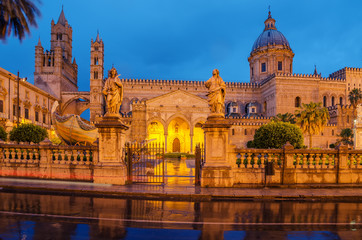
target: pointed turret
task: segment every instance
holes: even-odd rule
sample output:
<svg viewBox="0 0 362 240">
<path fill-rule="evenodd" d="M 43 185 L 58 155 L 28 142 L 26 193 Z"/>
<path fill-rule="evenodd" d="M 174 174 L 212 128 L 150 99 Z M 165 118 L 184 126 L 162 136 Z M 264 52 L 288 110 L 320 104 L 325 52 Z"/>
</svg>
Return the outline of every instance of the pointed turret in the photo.
<svg viewBox="0 0 362 240">
<path fill-rule="evenodd" d="M 317 69 L 315 64 L 315 69 L 313 75 L 318 75 Z"/>
<path fill-rule="evenodd" d="M 101 42 L 101 40 L 99 36 L 99 31 L 97 31 L 97 36 L 95 41 L 97 42 Z"/>
<path fill-rule="evenodd" d="M 59 23 L 64 26 L 66 25 L 67 21 L 64 14 L 63 8 L 62 6 L 62 10 L 60 16 L 59 16 L 57 24 L 59 24 Z"/>
<path fill-rule="evenodd" d="M 37 46 L 42 47 L 40 37 L 39 38 Z"/>
</svg>

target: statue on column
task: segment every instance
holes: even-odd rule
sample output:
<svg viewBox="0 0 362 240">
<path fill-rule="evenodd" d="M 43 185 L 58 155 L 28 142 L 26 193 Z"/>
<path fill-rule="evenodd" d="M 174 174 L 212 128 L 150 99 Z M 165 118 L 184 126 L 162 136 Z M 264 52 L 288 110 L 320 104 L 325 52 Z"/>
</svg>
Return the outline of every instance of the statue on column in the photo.
<svg viewBox="0 0 362 240">
<path fill-rule="evenodd" d="M 211 113 L 224 116 L 225 112 L 225 91 L 226 87 L 225 83 L 221 77 L 219 75 L 219 71 L 218 69 L 214 69 L 212 73 L 213 75 L 209 80 L 205 82 L 206 89 L 207 87 L 208 89 L 208 94 L 207 94 L 209 106 L 210 106 Z"/>
<path fill-rule="evenodd" d="M 105 82 L 104 86 L 103 91 L 102 91 L 105 97 L 107 108 L 107 113 L 105 114 L 119 114 L 120 107 L 122 103 L 123 97 L 123 86 L 121 81 L 119 78 L 120 74 L 118 75 L 117 71 L 113 66 L 112 69 L 108 71 L 108 77 Z"/>
</svg>

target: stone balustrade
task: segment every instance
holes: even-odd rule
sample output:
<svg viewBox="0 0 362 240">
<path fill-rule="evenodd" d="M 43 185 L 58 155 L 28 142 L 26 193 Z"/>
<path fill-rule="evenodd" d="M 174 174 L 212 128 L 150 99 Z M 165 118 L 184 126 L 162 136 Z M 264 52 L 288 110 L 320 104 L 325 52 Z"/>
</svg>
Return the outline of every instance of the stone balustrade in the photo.
<svg viewBox="0 0 362 240">
<path fill-rule="evenodd" d="M 74 180 L 93 181 L 93 168 L 98 162 L 98 147 L 96 146 L 87 147 L 83 146 L 56 146 L 49 144 L 30 145 L 28 144 L 12 144 L 0 143 L 0 176 L 25 177 L 51 179 Z"/>
<path fill-rule="evenodd" d="M 295 149 L 290 145 L 283 148 L 285 149 L 241 149 L 235 148 L 229 155 L 230 160 L 233 164 L 234 184 L 259 185 L 306 184 L 362 184 L 359 176 L 362 172 L 362 150 L 348 150 L 346 146 L 342 146 L 338 149 Z M 266 175 L 266 170 L 267 162 L 272 165 L 274 175 Z"/>
</svg>

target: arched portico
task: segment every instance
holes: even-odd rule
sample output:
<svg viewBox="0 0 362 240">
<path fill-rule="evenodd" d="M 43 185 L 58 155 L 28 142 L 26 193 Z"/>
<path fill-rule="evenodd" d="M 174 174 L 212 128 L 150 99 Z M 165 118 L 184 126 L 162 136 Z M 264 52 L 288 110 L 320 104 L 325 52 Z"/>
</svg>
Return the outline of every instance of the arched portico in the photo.
<svg viewBox="0 0 362 240">
<path fill-rule="evenodd" d="M 170 120 L 167 129 L 167 147 L 166 151 L 169 152 L 185 152 L 190 153 L 191 151 L 191 145 L 190 126 L 188 122 L 183 118 L 179 117 L 177 117 Z"/>
</svg>

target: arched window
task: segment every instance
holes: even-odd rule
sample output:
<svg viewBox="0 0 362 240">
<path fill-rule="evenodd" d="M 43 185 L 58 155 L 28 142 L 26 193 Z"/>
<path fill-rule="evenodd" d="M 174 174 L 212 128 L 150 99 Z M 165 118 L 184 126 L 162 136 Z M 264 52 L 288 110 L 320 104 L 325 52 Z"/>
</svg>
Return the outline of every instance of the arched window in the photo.
<svg viewBox="0 0 362 240">
<path fill-rule="evenodd" d="M 339 104 L 342 105 L 343 105 L 343 97 L 340 97 L 339 100 Z"/>
<path fill-rule="evenodd" d="M 3 101 L 4 100 L 0 100 L 0 112 L 3 113 L 4 112 Z"/>
<path fill-rule="evenodd" d="M 267 102 L 265 101 L 263 105 L 264 111 L 265 113 L 267 110 Z"/>
<path fill-rule="evenodd" d="M 247 135 L 247 129 L 245 129 L 244 132 L 245 135 Z"/>
<path fill-rule="evenodd" d="M 323 107 L 327 107 L 327 98 L 325 95 L 323 98 Z"/>
<path fill-rule="evenodd" d="M 301 105 L 301 99 L 299 96 L 295 98 L 295 107 L 300 107 Z"/>
<path fill-rule="evenodd" d="M 335 104 L 335 98 L 336 97 L 332 96 L 331 101 L 331 105 L 334 106 Z"/>
<path fill-rule="evenodd" d="M 349 123 L 349 115 L 347 115 L 347 123 Z"/>
</svg>

